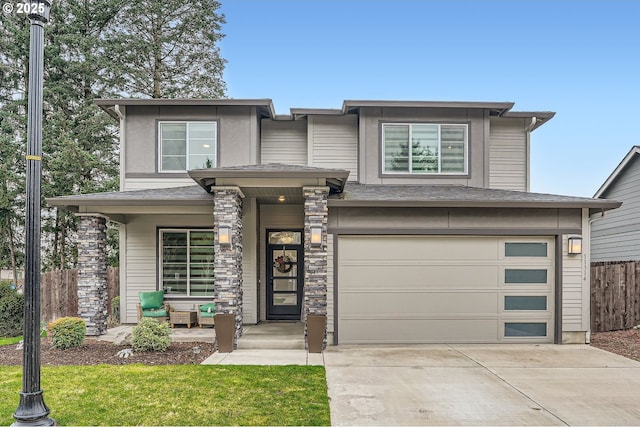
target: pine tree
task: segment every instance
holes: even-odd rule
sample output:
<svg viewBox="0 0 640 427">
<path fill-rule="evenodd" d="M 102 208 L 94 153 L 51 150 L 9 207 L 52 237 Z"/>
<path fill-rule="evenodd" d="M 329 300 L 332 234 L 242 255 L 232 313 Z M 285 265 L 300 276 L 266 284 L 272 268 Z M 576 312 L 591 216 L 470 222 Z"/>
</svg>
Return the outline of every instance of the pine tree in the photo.
<svg viewBox="0 0 640 427">
<path fill-rule="evenodd" d="M 222 77 L 225 61 L 221 58 L 217 42 L 224 36 L 220 33 L 221 25 L 225 23 L 224 16 L 216 12 L 220 6 L 219 2 L 212 0 L 166 0 L 162 2 L 148 2 L 143 4 L 130 2 L 124 6 L 108 33 L 107 37 L 117 65 L 110 70 L 114 85 L 122 90 L 121 94 L 129 97 L 178 98 L 202 97 L 213 98 L 224 97 L 226 88 Z"/>
</svg>

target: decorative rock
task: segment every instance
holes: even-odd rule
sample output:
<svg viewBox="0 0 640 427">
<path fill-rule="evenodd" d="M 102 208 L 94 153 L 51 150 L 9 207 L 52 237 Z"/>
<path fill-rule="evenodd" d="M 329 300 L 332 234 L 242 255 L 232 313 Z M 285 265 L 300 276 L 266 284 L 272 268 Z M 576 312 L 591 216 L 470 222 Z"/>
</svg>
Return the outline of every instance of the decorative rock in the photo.
<svg viewBox="0 0 640 427">
<path fill-rule="evenodd" d="M 123 349 L 117 352 L 117 356 L 121 358 L 127 358 L 133 355 L 133 350 L 130 348 L 125 348 L 127 349 Z"/>
<path fill-rule="evenodd" d="M 114 345 L 120 346 L 125 345 L 129 345 L 131 344 L 131 340 L 132 334 L 129 332 L 125 331 L 121 331 L 116 334 L 116 335 L 114 339 Z"/>
</svg>

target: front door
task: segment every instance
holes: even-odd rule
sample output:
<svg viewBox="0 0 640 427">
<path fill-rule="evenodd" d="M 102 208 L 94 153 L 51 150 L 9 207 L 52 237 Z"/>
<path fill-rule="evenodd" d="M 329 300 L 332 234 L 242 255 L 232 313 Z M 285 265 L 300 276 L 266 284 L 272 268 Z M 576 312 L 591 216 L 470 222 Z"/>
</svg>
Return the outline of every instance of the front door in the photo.
<svg viewBox="0 0 640 427">
<path fill-rule="evenodd" d="M 267 263 L 266 267 L 267 277 L 267 320 L 300 320 L 304 277 L 303 259 L 302 230 L 267 230 Z"/>
</svg>

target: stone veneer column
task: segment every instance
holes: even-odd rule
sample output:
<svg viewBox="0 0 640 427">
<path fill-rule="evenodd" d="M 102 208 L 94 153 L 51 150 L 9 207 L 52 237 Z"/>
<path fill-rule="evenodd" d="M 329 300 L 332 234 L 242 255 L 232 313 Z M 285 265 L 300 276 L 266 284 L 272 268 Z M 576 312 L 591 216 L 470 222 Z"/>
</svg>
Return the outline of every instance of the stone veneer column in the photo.
<svg viewBox="0 0 640 427">
<path fill-rule="evenodd" d="M 214 298 L 216 305 L 216 313 L 225 314 L 235 314 L 236 324 L 236 329 L 233 348 L 237 348 L 237 342 L 242 334 L 243 315 L 242 310 L 243 297 L 242 292 L 243 279 L 242 260 L 242 238 L 243 234 L 242 223 L 242 199 L 244 195 L 238 187 L 214 187 L 210 190 L 214 196 L 214 229 L 215 233 L 214 248 L 215 255 L 214 270 L 215 281 L 214 288 Z M 231 246 L 220 246 L 218 230 L 220 226 L 229 227 L 231 236 Z"/>
<path fill-rule="evenodd" d="M 78 272 L 78 316 L 85 321 L 87 328 L 86 334 L 91 337 L 105 334 L 107 330 L 108 304 L 107 281 L 106 273 L 107 267 L 107 257 L 106 250 L 107 246 L 106 223 L 106 218 L 98 215 L 83 215 L 79 217 L 78 230 L 78 260 L 77 264 Z"/>
<path fill-rule="evenodd" d="M 310 314 L 327 315 L 327 232 L 328 212 L 327 199 L 329 192 L 329 187 L 303 187 L 304 203 L 304 266 L 305 270 L 304 283 L 304 303 L 305 339 L 305 347 L 308 348 L 306 315 Z M 313 247 L 310 242 L 311 226 L 322 226 L 322 245 Z M 323 349 L 325 348 L 327 339 L 325 326 Z"/>
</svg>

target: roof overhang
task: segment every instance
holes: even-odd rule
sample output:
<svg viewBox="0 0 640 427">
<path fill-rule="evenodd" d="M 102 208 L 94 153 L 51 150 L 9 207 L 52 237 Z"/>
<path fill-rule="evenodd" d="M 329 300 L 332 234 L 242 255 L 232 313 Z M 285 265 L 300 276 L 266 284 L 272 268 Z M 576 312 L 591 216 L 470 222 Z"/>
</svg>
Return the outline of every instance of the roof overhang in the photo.
<svg viewBox="0 0 640 427">
<path fill-rule="evenodd" d="M 187 173 L 204 189 L 211 192 L 211 187 L 232 185 L 242 187 L 291 187 L 314 186 L 328 186 L 331 193 L 342 193 L 349 175 L 349 171 L 340 169 L 330 169 L 278 164 L 267 164 L 263 165 L 254 165 L 192 170 Z"/>
<path fill-rule="evenodd" d="M 245 106 L 256 107 L 263 117 L 276 117 L 275 110 L 271 99 L 189 99 L 160 99 L 156 98 L 146 99 L 124 99 L 96 99 L 95 103 L 114 118 L 118 119 L 119 117 L 115 107 L 118 106 Z"/>
<path fill-rule="evenodd" d="M 622 172 L 630 163 L 636 155 L 640 154 L 640 146 L 633 146 L 624 158 L 614 170 L 602 185 L 597 191 L 594 196 L 596 198 L 600 198 L 607 191 L 610 186 L 618 177 Z"/>
</svg>

